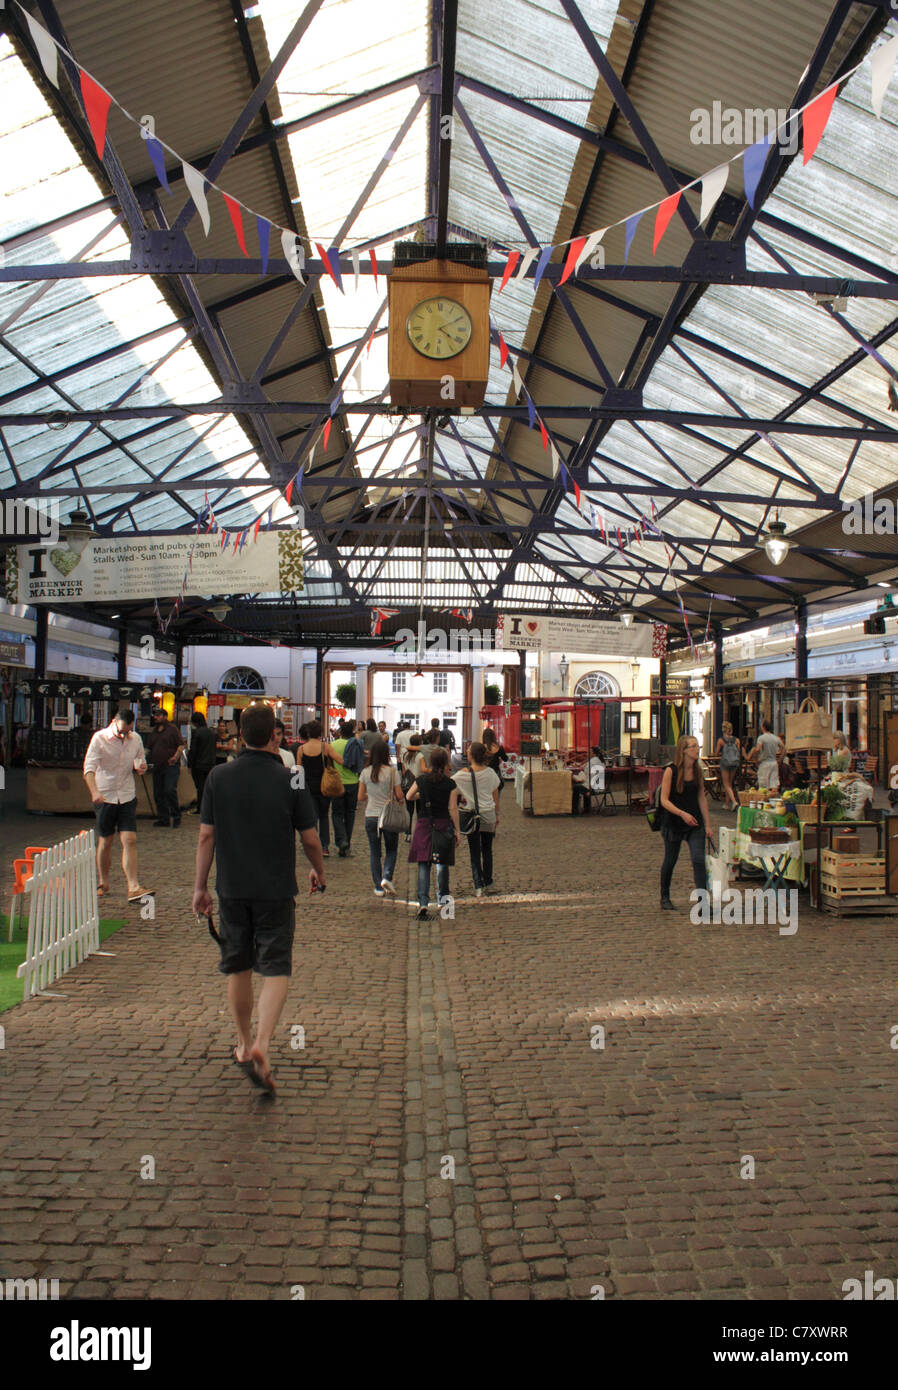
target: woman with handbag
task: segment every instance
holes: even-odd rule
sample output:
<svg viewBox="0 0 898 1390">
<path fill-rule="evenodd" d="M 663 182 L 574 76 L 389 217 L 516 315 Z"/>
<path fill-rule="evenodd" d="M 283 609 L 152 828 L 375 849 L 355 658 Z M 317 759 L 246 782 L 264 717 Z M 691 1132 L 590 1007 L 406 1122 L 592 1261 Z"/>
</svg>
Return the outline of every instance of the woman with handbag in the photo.
<svg viewBox="0 0 898 1390">
<path fill-rule="evenodd" d="M 448 756 L 445 749 L 436 746 L 431 753 L 429 772 L 420 774 L 405 796 L 408 802 L 419 800 L 418 817 L 409 852 L 409 863 L 418 863 L 418 920 L 433 920 L 428 910 L 431 864 L 437 864 L 437 897 L 441 904 L 449 895 L 449 868 L 454 864 L 455 848 L 460 842 L 458 795 L 455 782 L 448 774 Z"/>
<path fill-rule="evenodd" d="M 398 851 L 398 840 L 407 823 L 407 813 L 404 805 L 398 770 L 391 765 L 388 745 L 381 737 L 371 744 L 369 765 L 364 768 L 360 776 L 358 804 L 365 807 L 365 827 L 369 842 L 370 864 L 375 896 L 396 895 L 392 880 Z M 385 856 L 382 867 L 380 838 L 383 834 Z"/>
<path fill-rule="evenodd" d="M 308 738 L 298 749 L 296 755 L 297 766 L 304 770 L 306 789 L 312 797 L 318 811 L 320 840 L 324 857 L 329 857 L 330 830 L 329 826 L 330 804 L 335 795 L 342 795 L 342 783 L 332 763 L 342 761 L 338 752 L 329 744 L 321 741 L 322 727 L 319 721 L 311 721 L 306 726 Z"/>
<path fill-rule="evenodd" d="M 427 770 L 421 754 L 422 738 L 421 734 L 413 734 L 399 756 L 401 775 L 401 787 L 404 796 L 411 788 L 417 777 Z M 416 807 L 414 802 L 408 802 L 408 824 L 406 830 L 406 842 L 411 842 Z"/>
<path fill-rule="evenodd" d="M 499 820 L 499 789 L 501 780 L 498 775 L 487 763 L 486 747 L 480 742 L 473 742 L 468 749 L 469 767 L 461 769 L 453 775 L 462 808 L 460 815 L 460 830 L 467 838 L 476 898 L 498 891 L 493 887 L 493 843 Z"/>
</svg>

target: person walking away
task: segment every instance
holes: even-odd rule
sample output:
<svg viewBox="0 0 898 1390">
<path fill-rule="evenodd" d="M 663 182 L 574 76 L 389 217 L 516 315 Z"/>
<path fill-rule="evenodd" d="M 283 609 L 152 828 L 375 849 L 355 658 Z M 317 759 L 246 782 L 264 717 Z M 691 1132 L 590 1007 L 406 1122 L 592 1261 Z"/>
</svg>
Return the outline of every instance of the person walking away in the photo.
<svg viewBox="0 0 898 1390">
<path fill-rule="evenodd" d="M 108 727 L 95 733 L 90 740 L 83 763 L 83 774 L 96 813 L 98 897 L 108 896 L 112 848 L 117 829 L 122 849 L 122 866 L 127 886 L 128 902 L 136 902 L 152 892 L 139 884 L 136 827 L 137 792 L 133 774 L 143 775 L 148 768 L 142 739 L 133 730 L 133 712 L 128 708 L 121 708 Z"/>
<path fill-rule="evenodd" d="M 423 765 L 425 771 L 429 770 L 432 750 L 439 746 L 439 736 L 437 731 L 432 728 L 421 736 L 420 755 Z"/>
<path fill-rule="evenodd" d="M 204 785 L 208 774 L 215 765 L 217 740 L 215 731 L 208 727 L 206 720 L 201 712 L 195 711 L 190 717 L 191 733 L 187 756 L 187 763 L 193 779 L 197 795 L 196 806 L 193 814 L 200 815 Z"/>
<path fill-rule="evenodd" d="M 482 742 L 472 742 L 468 749 L 469 767 L 452 774 L 457 789 L 459 805 L 465 813 L 473 813 L 480 820 L 473 830 L 465 831 L 468 844 L 475 894 L 478 898 L 496 893 L 493 883 L 493 845 L 499 822 L 499 776 L 486 762 L 486 750 Z"/>
<path fill-rule="evenodd" d="M 454 780 L 447 775 L 448 758 L 445 750 L 435 747 L 431 755 L 430 770 L 418 776 L 406 795 L 408 801 L 419 800 L 418 817 L 409 852 L 409 863 L 418 863 L 417 893 L 419 906 L 417 920 L 433 920 L 428 910 L 429 903 L 431 868 L 433 862 L 433 831 L 454 831 L 454 846 L 460 844 L 460 834 L 458 810 L 458 794 Z M 437 866 L 437 897 L 440 904 L 449 896 L 449 862 L 439 862 Z"/>
<path fill-rule="evenodd" d="M 723 722 L 721 726 L 721 734 L 716 747 L 716 753 L 719 759 L 721 781 L 725 795 L 725 810 L 738 810 L 739 804 L 737 795 L 734 789 L 734 775 L 741 769 L 742 753 L 738 742 L 734 735 L 731 722 Z"/>
<path fill-rule="evenodd" d="M 706 841 L 713 842 L 706 791 L 699 761 L 699 744 L 694 737 L 685 735 L 680 737 L 676 746 L 674 762 L 665 768 L 661 782 L 660 803 L 666 813 L 662 834 L 665 845 L 665 854 L 661 870 L 661 909 L 675 910 L 670 898 L 670 887 L 673 873 L 684 839 L 688 844 L 692 864 L 695 888 L 707 888 Z"/>
<path fill-rule="evenodd" d="M 380 736 L 378 732 L 377 724 L 372 718 L 368 718 L 364 728 L 357 732 L 357 737 L 363 748 L 365 759 L 365 765 L 367 766 L 370 760 L 370 751 L 373 744 Z"/>
<path fill-rule="evenodd" d="M 342 760 L 331 744 L 322 743 L 322 724 L 318 721 L 310 721 L 306 726 L 307 738 L 297 751 L 297 765 L 304 772 L 306 787 L 316 808 L 318 816 L 318 828 L 323 857 L 329 857 L 330 831 L 330 799 L 321 794 L 321 781 L 325 766 L 324 759 L 329 756 L 338 765 Z"/>
<path fill-rule="evenodd" d="M 758 787 L 766 789 L 779 789 L 779 762 L 784 750 L 784 746 L 780 739 L 772 733 L 770 722 L 764 719 L 761 726 L 762 731 L 749 756 L 750 760 L 758 762 Z"/>
<path fill-rule="evenodd" d="M 400 773 L 390 762 L 389 749 L 385 740 L 379 738 L 371 745 L 369 765 L 364 768 L 360 776 L 358 804 L 364 806 L 365 828 L 369 843 L 371 871 L 375 896 L 395 895 L 393 879 L 398 850 L 399 831 L 379 827 L 381 817 L 390 800 L 394 799 L 401 805 L 403 801 Z M 382 866 L 380 836 L 383 836 L 385 854 Z"/>
<path fill-rule="evenodd" d="M 414 733 L 409 723 L 405 722 L 400 722 L 394 732 L 393 738 L 394 746 L 396 753 L 397 763 L 401 764 L 403 758 L 406 750 Z"/>
<path fill-rule="evenodd" d="M 401 781 L 401 786 L 404 796 L 414 784 L 416 778 L 427 770 L 422 754 L 422 739 L 420 734 L 413 734 L 403 752 L 401 759 L 397 758 L 400 763 Z M 416 802 L 408 802 L 409 822 L 408 831 L 406 835 L 406 843 L 411 841 L 416 808 Z"/>
<path fill-rule="evenodd" d="M 506 760 L 508 755 L 503 745 L 499 743 L 493 730 L 489 727 L 484 730 L 482 741 L 486 750 L 488 764 L 496 773 L 500 780 L 499 790 L 500 796 L 504 786 L 501 770 L 501 763 Z"/>
<path fill-rule="evenodd" d="M 334 800 L 333 811 L 334 831 L 340 857 L 349 857 L 358 797 L 359 777 L 364 765 L 364 753 L 361 745 L 354 735 L 355 721 L 349 720 L 341 724 L 338 738 L 332 744 L 337 756 L 338 772 L 344 787 L 344 796 Z"/>
<path fill-rule="evenodd" d="M 305 854 L 312 867 L 309 874 L 310 892 L 323 891 L 326 885 L 315 810 L 308 792 L 291 786 L 291 775 L 283 766 L 274 736 L 274 714 L 268 705 L 251 705 L 241 713 L 242 752 L 230 763 L 213 769 L 206 781 L 196 859 L 193 911 L 211 917 L 213 904 L 207 881 L 213 858 L 217 850 L 216 889 L 219 902 L 220 972 L 227 976 L 227 1000 L 238 1035 L 232 1057 L 254 1084 L 273 1093 L 275 1085 L 269 1060 L 271 1038 L 283 1008 L 291 977 L 297 888 L 295 861 L 295 832 L 299 832 Z M 253 971 L 264 977 L 259 998 L 256 1034 L 252 1037 Z"/>
<path fill-rule="evenodd" d="M 153 710 L 153 729 L 148 736 L 148 756 L 153 768 L 153 790 L 157 816 L 154 825 L 164 827 L 178 827 L 181 823 L 181 813 L 178 795 L 178 786 L 181 758 L 184 741 L 179 729 L 169 721 L 167 713 L 161 706 Z"/>
</svg>

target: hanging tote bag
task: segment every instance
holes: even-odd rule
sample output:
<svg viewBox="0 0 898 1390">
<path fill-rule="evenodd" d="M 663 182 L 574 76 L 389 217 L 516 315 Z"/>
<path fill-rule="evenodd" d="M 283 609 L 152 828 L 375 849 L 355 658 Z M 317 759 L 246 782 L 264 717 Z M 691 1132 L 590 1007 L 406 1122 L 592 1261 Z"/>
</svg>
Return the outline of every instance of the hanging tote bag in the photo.
<svg viewBox="0 0 898 1390">
<path fill-rule="evenodd" d="M 378 832 L 404 833 L 408 830 L 409 820 L 406 805 L 397 801 L 392 793 L 395 788 L 391 787 L 390 796 L 378 819 Z"/>
<path fill-rule="evenodd" d="M 344 785 L 331 758 L 324 756 L 324 769 L 321 780 L 321 795 L 330 799 L 338 799 L 344 795 Z"/>
<path fill-rule="evenodd" d="M 833 746 L 833 737 L 831 717 L 826 711 L 821 709 L 813 699 L 806 698 L 795 713 L 786 715 L 785 724 L 786 728 L 785 749 L 789 752 L 829 752 Z"/>
<path fill-rule="evenodd" d="M 423 817 L 429 820 L 431 828 L 431 846 L 430 859 L 433 863 L 450 867 L 455 865 L 455 834 L 454 827 L 450 824 L 449 829 L 439 829 L 434 826 L 428 785 L 428 795 Z M 425 778 L 425 783 L 429 780 Z"/>
</svg>

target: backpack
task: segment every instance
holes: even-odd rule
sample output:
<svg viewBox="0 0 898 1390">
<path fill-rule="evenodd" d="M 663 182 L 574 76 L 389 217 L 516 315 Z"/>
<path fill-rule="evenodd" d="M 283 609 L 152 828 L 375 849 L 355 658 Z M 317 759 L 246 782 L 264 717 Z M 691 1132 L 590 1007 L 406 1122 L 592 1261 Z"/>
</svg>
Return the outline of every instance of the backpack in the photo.
<svg viewBox="0 0 898 1390">
<path fill-rule="evenodd" d="M 353 737 L 346 745 L 343 751 L 343 766 L 352 773 L 359 774 L 364 766 L 364 748 L 357 738 Z"/>
<path fill-rule="evenodd" d="M 667 816 L 666 810 L 661 804 L 660 798 L 661 794 L 660 784 L 653 793 L 648 807 L 645 813 L 647 823 L 651 831 L 656 832 L 662 829 Z"/>
<path fill-rule="evenodd" d="M 727 770 L 734 770 L 741 766 L 741 757 L 735 739 L 730 739 L 724 741 L 724 746 L 721 753 L 720 768 Z"/>
</svg>

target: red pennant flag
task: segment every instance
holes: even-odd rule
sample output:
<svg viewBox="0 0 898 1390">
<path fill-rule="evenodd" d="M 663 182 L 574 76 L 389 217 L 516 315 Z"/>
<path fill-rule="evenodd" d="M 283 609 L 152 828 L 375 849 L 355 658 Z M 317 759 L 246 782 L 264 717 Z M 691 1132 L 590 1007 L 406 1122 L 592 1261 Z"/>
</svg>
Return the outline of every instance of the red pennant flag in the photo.
<svg viewBox="0 0 898 1390">
<path fill-rule="evenodd" d="M 548 448 L 549 441 L 547 432 L 541 417 L 538 417 L 544 451 Z"/>
<path fill-rule="evenodd" d="M 572 484 L 574 489 L 577 509 L 580 510 L 580 496 L 581 496 L 579 487 L 575 479 L 571 477 Z"/>
<path fill-rule="evenodd" d="M 239 245 L 244 255 L 248 257 L 248 252 L 245 239 L 240 204 L 228 194 L 223 193 L 223 197 L 235 231 Z"/>
<path fill-rule="evenodd" d="M 334 417 L 329 417 L 324 426 L 323 435 L 323 444 L 326 451 L 327 448 L 331 430 L 332 418 Z"/>
<path fill-rule="evenodd" d="M 619 547 L 622 551 L 623 547 L 623 542 L 620 528 L 616 528 L 619 545 Z"/>
<path fill-rule="evenodd" d="M 285 499 L 288 505 L 290 504 L 293 489 L 295 480 L 295 476 L 289 480 L 285 493 Z"/>
<path fill-rule="evenodd" d="M 515 268 L 520 258 L 520 253 L 516 251 L 511 251 L 508 256 L 499 289 L 500 294 L 504 289 Z"/>
<path fill-rule="evenodd" d="M 374 277 L 375 287 L 377 287 L 378 277 L 378 266 L 376 254 L 374 248 L 370 248 L 369 254 Z"/>
<path fill-rule="evenodd" d="M 500 367 L 504 367 L 508 358 L 509 352 L 508 348 L 501 333 L 499 333 Z"/>
<path fill-rule="evenodd" d="M 235 537 L 233 551 L 232 553 L 236 553 L 240 542 L 241 537 L 241 533 L 235 533 Z"/>
<path fill-rule="evenodd" d="M 337 286 L 337 282 L 329 256 L 320 243 L 315 243 L 319 256 L 323 263 L 324 269 Z"/>
<path fill-rule="evenodd" d="M 376 329 L 373 329 L 369 338 L 366 345 L 366 354 L 370 354 L 371 347 L 373 343 L 375 337 Z"/>
<path fill-rule="evenodd" d="M 675 212 L 681 196 L 679 190 L 661 202 L 657 209 L 654 232 L 653 247 L 653 256 Z"/>
<path fill-rule="evenodd" d="M 813 155 L 826 127 L 837 92 L 837 85 L 835 84 L 818 96 L 805 110 L 803 114 L 803 163 L 807 164 Z"/>
<path fill-rule="evenodd" d="M 104 151 L 108 114 L 112 99 L 110 95 L 91 78 L 84 70 L 80 70 L 80 80 L 82 95 L 89 124 L 98 155 L 102 159 Z"/>
<path fill-rule="evenodd" d="M 587 237 L 581 237 L 573 240 L 570 245 L 563 272 L 558 284 L 564 284 L 573 272 L 580 255 L 586 243 Z"/>
<path fill-rule="evenodd" d="M 255 524 L 253 532 L 253 540 L 256 541 L 258 534 L 261 524 L 262 518 L 261 513 Z"/>
</svg>

